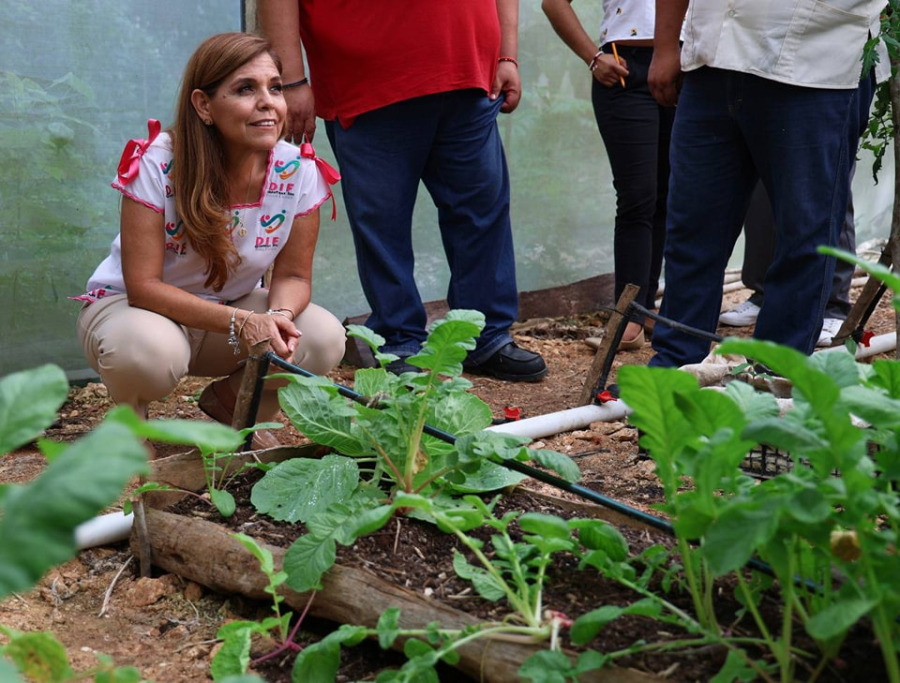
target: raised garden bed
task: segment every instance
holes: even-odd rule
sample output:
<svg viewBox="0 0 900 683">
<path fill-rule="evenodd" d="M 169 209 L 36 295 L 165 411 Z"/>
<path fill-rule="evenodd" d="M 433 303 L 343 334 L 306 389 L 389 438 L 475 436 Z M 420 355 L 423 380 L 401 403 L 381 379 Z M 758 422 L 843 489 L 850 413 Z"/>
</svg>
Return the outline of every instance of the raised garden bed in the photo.
<svg viewBox="0 0 900 683">
<path fill-rule="evenodd" d="M 265 601 L 267 580 L 254 556 L 233 537 L 234 529 L 255 525 L 243 522 L 249 515 L 245 506 L 232 520 L 225 520 L 201 505 L 179 506 L 180 514 L 153 507 L 171 505 L 177 496 L 172 493 L 152 493 L 143 513 L 143 523 L 135 527 L 131 542 L 133 550 L 140 555 L 149 551 L 153 565 L 223 593 L 237 593 L 252 599 Z M 335 622 L 375 627 L 380 615 L 390 607 L 400 607 L 403 628 L 422 628 L 437 620 L 443 628 L 454 629 L 480 623 L 483 619 L 469 611 L 458 609 L 436 598 L 433 591 L 413 590 L 386 580 L 392 570 L 384 565 L 379 573 L 360 567 L 373 562 L 360 553 L 352 565 L 341 561 L 326 574 L 309 610 L 309 615 Z M 510 683 L 521 680 L 517 673 L 523 661 L 547 645 L 509 642 L 501 640 L 476 640 L 460 649 L 457 668 L 471 678 L 488 683 Z M 198 455 L 181 454 L 155 461 L 153 478 L 184 489 L 199 490 L 204 482 L 202 464 Z M 611 667 L 584 675 L 583 681 L 619 681 L 637 683 L 658 680 L 655 676 L 628 668 Z M 279 461 L 297 454 L 309 455 L 309 450 L 282 448 L 253 454 L 269 462 Z M 429 570 L 443 558 L 430 558 L 405 543 L 406 556 L 398 555 L 400 566 L 409 562 L 409 552 Z M 310 594 L 284 589 L 285 602 L 297 613 L 303 611 Z M 256 540 L 272 552 L 278 567 L 283 561 L 284 549 L 265 542 L 274 524 Z M 355 547 L 344 552 L 345 556 L 361 552 Z M 420 533 L 424 526 L 413 521 Z M 384 542 L 375 538 L 369 545 Z M 434 530 L 436 537 L 448 537 Z M 556 503 L 546 500 L 545 507 Z M 203 519 L 207 515 L 219 521 Z"/>
</svg>

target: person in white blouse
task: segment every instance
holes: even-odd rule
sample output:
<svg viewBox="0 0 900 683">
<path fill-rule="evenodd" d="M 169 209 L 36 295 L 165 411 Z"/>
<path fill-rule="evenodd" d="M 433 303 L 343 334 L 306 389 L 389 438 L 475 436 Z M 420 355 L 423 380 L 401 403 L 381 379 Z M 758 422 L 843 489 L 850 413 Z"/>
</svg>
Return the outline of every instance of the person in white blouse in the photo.
<svg viewBox="0 0 900 683">
<path fill-rule="evenodd" d="M 158 121 L 150 120 L 148 139 L 128 142 L 112 186 L 123 194 L 119 232 L 108 255 L 89 279 L 85 293 L 75 298 L 84 302 L 76 327 L 85 355 L 117 403 L 128 404 L 146 418 L 150 403 L 169 394 L 184 375 L 219 377 L 201 393 L 198 407 L 218 422 L 231 423 L 243 364 L 250 346 L 267 339 L 274 353 L 320 375 L 330 371 L 344 355 L 345 329 L 332 314 L 310 302 L 313 254 L 319 229 L 319 206 L 331 198 L 330 184 L 340 177 L 306 145 L 298 147 L 283 141 L 286 111 L 279 60 L 266 40 L 249 34 L 229 33 L 208 37 L 191 56 L 184 74 L 173 127 L 163 132 Z M 278 413 L 277 382 L 267 382 L 258 413 L 260 421 L 271 420 Z M 277 445 L 271 433 L 256 433 L 255 447 Z M 270 287 L 260 288 L 261 277 L 272 266 Z"/>
<path fill-rule="evenodd" d="M 666 225 L 666 209 L 669 169 L 669 143 L 675 108 L 658 104 L 649 90 L 647 78 L 653 52 L 654 0 L 603 0 L 604 14 L 597 43 L 585 30 L 568 0 L 543 0 L 542 7 L 556 32 L 590 69 L 592 76 L 592 101 L 597 122 L 609 159 L 617 199 L 614 238 L 615 280 L 614 292 L 617 300 L 628 283 L 641 287 L 636 302 L 654 310 L 662 264 Z M 645 325 L 649 326 L 642 316 L 634 316 L 627 324 L 619 350 L 642 348 L 645 341 Z"/>
<path fill-rule="evenodd" d="M 777 228 L 775 254 L 765 280 L 765 299 L 753 335 L 811 353 L 819 337 L 835 261 L 817 253 L 819 245 L 837 245 L 848 201 L 850 168 L 871 100 L 875 75 L 861 73 L 863 50 L 869 35 L 877 35 L 883 0 L 692 0 L 668 0 L 657 4 L 654 56 L 649 78 L 651 91 L 662 105 L 678 104 L 671 144 L 671 170 L 665 261 L 666 288 L 660 314 L 700 330 L 714 331 L 719 316 L 724 268 L 740 230 L 752 190 L 759 178 L 770 196 Z M 654 333 L 652 366 L 674 367 L 701 361 L 708 353 L 710 342 L 668 327 L 658 325 Z M 684 44 L 678 45 L 683 22 Z"/>
</svg>

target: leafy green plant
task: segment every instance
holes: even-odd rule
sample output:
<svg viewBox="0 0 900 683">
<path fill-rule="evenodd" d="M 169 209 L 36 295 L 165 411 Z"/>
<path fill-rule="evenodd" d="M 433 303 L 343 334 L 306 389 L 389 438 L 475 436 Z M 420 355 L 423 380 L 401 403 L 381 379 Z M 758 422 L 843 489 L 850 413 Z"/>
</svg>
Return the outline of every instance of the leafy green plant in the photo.
<svg viewBox="0 0 900 683">
<path fill-rule="evenodd" d="M 754 340 L 726 340 L 720 352 L 741 354 L 760 362 L 792 383 L 794 408 L 780 418 L 773 399 L 739 382 L 731 382 L 724 393 L 699 389 L 695 380 L 681 371 L 631 366 L 621 368 L 619 378 L 623 399 L 635 410 L 631 420 L 646 434 L 641 441 L 655 461 L 667 497 L 662 509 L 672 517 L 687 583 L 701 625 L 718 633 L 712 602 L 713 579 L 734 572 L 743 601 L 779 667 L 781 681 L 793 680 L 797 653 L 793 645 L 793 624 L 798 620 L 821 649 L 809 679 L 814 681 L 837 651 L 851 626 L 867 617 L 881 646 L 890 681 L 900 681 L 897 658 L 900 558 L 896 551 L 900 517 L 900 502 L 895 483 L 900 470 L 900 365 L 893 361 L 877 361 L 871 366 L 859 364 L 847 353 L 817 354 L 809 358 L 789 348 Z M 742 568 L 755 555 L 767 562 L 778 579 L 782 604 L 782 622 L 776 631 L 762 619 Z M 761 443 L 789 454 L 794 467 L 762 483 L 751 482 L 738 468 L 746 452 Z M 864 419 L 866 424 L 857 424 L 850 415 Z M 888 284 L 900 285 L 895 275 Z"/>
<path fill-rule="evenodd" d="M 135 432 L 136 417 L 130 409 L 122 407 L 112 410 L 102 424 L 85 437 L 69 446 L 40 438 L 37 443 L 49 462 L 44 472 L 32 482 L 23 485 L 3 484 L 0 490 L 0 597 L 29 588 L 50 568 L 73 557 L 77 549 L 74 534 L 75 527 L 91 518 L 119 496 L 126 484 L 136 475 L 147 470 L 147 455 L 140 438 Z M 64 373 L 57 367 L 50 365 L 12 374 L 0 380 L 0 452 L 5 453 L 33 440 L 56 419 L 56 411 L 68 395 L 68 385 Z"/>
<path fill-rule="evenodd" d="M 273 467 L 253 489 L 251 500 L 257 510 L 280 521 L 305 523 L 308 531 L 289 548 L 284 559 L 290 587 L 301 592 L 316 587 L 323 573 L 334 564 L 336 543 L 347 545 L 366 530 L 376 507 L 402 493 L 435 496 L 442 492 L 464 493 L 499 489 L 516 484 L 524 477 L 498 464 L 504 460 L 535 461 L 573 482 L 580 476 L 577 466 L 566 456 L 551 451 L 527 449 L 522 438 L 482 430 L 491 424 L 490 408 L 467 390 L 472 384 L 460 377 L 463 361 L 483 326 L 483 315 L 474 311 L 450 311 L 445 319 L 435 322 L 420 353 L 406 360 L 424 371 L 396 376 L 381 367 L 356 371 L 356 392 L 373 398 L 368 405 L 347 401 L 328 380 L 284 375 L 290 383 L 279 391 L 282 408 L 297 428 L 315 442 L 332 447 L 343 455 L 330 455 L 320 459 L 296 458 Z M 368 341 L 383 367 L 397 357 L 376 351 L 383 340 L 366 328 L 356 326 L 349 333 Z M 459 437 L 443 440 L 426 433 L 426 424 Z"/>
<path fill-rule="evenodd" d="M 312 594 L 304 612 L 299 617 L 293 629 L 289 626 L 294 613 L 289 611 L 282 613 L 281 606 L 284 599 L 277 590 L 287 578 L 287 573 L 275 569 L 272 553 L 268 549 L 258 545 L 254 539 L 243 534 L 234 534 L 235 538 L 259 561 L 261 570 L 269 580 L 264 592 L 272 596 L 272 609 L 274 616 L 260 622 L 248 620 L 232 621 L 222 626 L 216 636 L 223 641 L 223 646 L 212 659 L 211 672 L 214 680 L 218 682 L 226 680 L 231 676 L 246 674 L 250 666 L 279 655 L 289 650 L 297 652 L 302 648 L 293 641 L 296 633 L 303 621 L 314 595 Z M 254 661 L 250 661 L 251 640 L 254 635 L 268 637 L 271 633 L 275 633 L 279 643 L 278 647 Z"/>
<path fill-rule="evenodd" d="M 426 496 L 400 492 L 391 503 L 372 510 L 360 523 L 368 532 L 386 523 L 397 510 L 414 510 L 436 524 L 438 528 L 457 537 L 474 562 L 456 550 L 452 566 L 458 575 L 471 583 L 480 596 L 492 602 L 505 601 L 511 612 L 503 620 L 476 624 L 460 629 L 445 629 L 436 621 L 421 629 L 401 629 L 399 609 L 391 608 L 383 613 L 375 630 L 347 625 L 299 653 L 293 672 L 294 681 L 331 681 L 338 666 L 340 645 L 354 645 L 366 636 L 377 636 L 383 648 L 391 647 L 398 638 L 405 638 L 404 651 L 409 660 L 400 670 L 382 672 L 377 680 L 383 683 L 438 681 L 434 666 L 441 660 L 453 664 L 458 661 L 457 649 L 479 638 L 513 640 L 525 643 L 549 641 L 550 650 L 559 650 L 559 631 L 571 623 L 565 615 L 544 609 L 542 598 L 547 568 L 556 554 L 565 552 L 580 558 L 585 554 L 607 553 L 621 561 L 628 547 L 618 531 L 603 521 L 583 519 L 565 520 L 552 515 L 511 511 L 499 517 L 494 510 L 499 497 L 487 503 L 477 496 L 468 495 L 450 505 Z M 488 543 L 469 533 L 485 527 L 493 532 Z M 523 532 L 518 539 L 511 532 L 515 525 Z"/>
<path fill-rule="evenodd" d="M 198 449 L 202 463 L 209 500 L 194 492 L 155 482 L 147 482 L 133 491 L 132 497 L 151 491 L 177 491 L 209 503 L 225 518 L 231 517 L 236 509 L 236 502 L 233 495 L 227 488 L 238 475 L 250 469 L 269 469 L 269 465 L 258 462 L 242 462 L 237 467 L 233 466 L 237 450 L 243 443 L 248 434 L 261 429 L 281 428 L 282 424 L 275 422 L 262 423 L 237 431 L 227 426 L 212 422 L 185 423 L 177 420 L 157 420 L 141 430 L 156 441 L 182 443 L 186 440 Z M 130 499 L 126 504 L 125 512 L 130 512 Z"/>
<path fill-rule="evenodd" d="M 37 441 L 49 464 L 37 479 L 25 485 L 0 484 L 0 597 L 31 588 L 47 569 L 72 557 L 77 551 L 74 530 L 116 499 L 128 481 L 146 468 L 146 451 L 130 425 L 133 414 L 127 407 L 112 412 L 89 436 L 68 447 L 41 438 Z M 0 378 L 0 453 L 7 453 L 33 440 L 56 419 L 56 412 L 68 395 L 68 385 L 64 373 L 57 367 L 48 365 Z M 115 668 L 107 657 L 101 656 L 97 669 L 87 674 L 73 674 L 65 650 L 50 633 L 23 633 L 1 626 L 0 631 L 8 642 L 0 647 L 0 676 L 5 681 L 17 680 L 22 673 L 31 680 L 54 682 L 92 676 L 98 681 L 120 681 L 124 683 L 141 680 L 139 673 L 131 667 Z M 102 467 L 97 467 L 98 452 L 104 458 Z"/>
<path fill-rule="evenodd" d="M 31 588 L 48 569 L 71 558 L 77 551 L 74 530 L 117 499 L 127 484 L 137 475 L 148 472 L 147 452 L 142 442 L 147 438 L 172 443 L 195 443 L 211 451 L 233 451 L 242 441 L 241 435 L 226 426 L 177 420 L 144 422 L 127 406 L 110 410 L 103 422 L 86 436 L 69 445 L 40 438 L 42 431 L 55 421 L 57 411 L 69 395 L 65 374 L 57 366 L 47 365 L 0 378 L 0 453 L 8 453 L 36 439 L 38 447 L 49 463 L 38 477 L 25 485 L 0 484 L 0 597 Z M 134 667 L 116 667 L 107 656 L 98 654 L 99 664 L 87 672 L 73 672 L 64 647 L 49 633 L 22 633 L 0 625 L 0 632 L 8 641 L 0 647 L 0 680 L 13 682 L 22 673 L 30 680 L 51 683 L 89 679 L 99 683 L 131 683 L 142 679 Z"/>
</svg>

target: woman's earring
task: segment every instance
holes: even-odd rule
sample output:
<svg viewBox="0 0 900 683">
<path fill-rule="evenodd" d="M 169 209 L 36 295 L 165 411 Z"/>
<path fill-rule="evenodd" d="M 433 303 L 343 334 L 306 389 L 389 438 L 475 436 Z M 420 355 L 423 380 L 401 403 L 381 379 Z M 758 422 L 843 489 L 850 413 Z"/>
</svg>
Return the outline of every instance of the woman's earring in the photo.
<svg viewBox="0 0 900 683">
<path fill-rule="evenodd" d="M 207 126 L 212 126 L 213 122 L 211 119 L 207 118 L 208 119 L 204 119 L 204 124 Z"/>
</svg>

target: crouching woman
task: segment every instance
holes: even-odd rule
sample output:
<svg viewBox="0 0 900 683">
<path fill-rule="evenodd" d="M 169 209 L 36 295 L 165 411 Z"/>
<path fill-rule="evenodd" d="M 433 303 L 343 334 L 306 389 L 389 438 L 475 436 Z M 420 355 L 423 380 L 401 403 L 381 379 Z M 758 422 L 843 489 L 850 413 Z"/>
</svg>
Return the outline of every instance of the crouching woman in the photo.
<svg viewBox="0 0 900 683">
<path fill-rule="evenodd" d="M 332 314 L 310 302 L 313 255 L 319 228 L 319 206 L 329 199 L 338 174 L 315 156 L 310 145 L 299 148 L 282 140 L 286 114 L 279 60 L 265 40 L 249 34 L 231 33 L 208 37 L 190 58 L 184 74 L 173 127 L 161 133 L 158 121 L 149 121 L 150 138 L 128 143 L 112 186 L 122 194 L 120 231 L 108 255 L 89 279 L 76 329 L 86 357 L 117 403 L 128 404 L 146 418 L 149 403 L 167 396 L 184 376 L 220 377 L 201 393 L 200 408 L 216 421 L 231 423 L 242 366 L 251 345 L 268 339 L 274 353 L 316 374 L 328 373 L 343 357 L 345 329 Z M 277 383 L 268 382 L 257 414 L 260 421 L 272 419 L 278 412 Z M 271 434 L 257 434 L 256 447 L 276 445 Z M 272 267 L 269 288 L 260 287 L 261 278 Z"/>
</svg>

